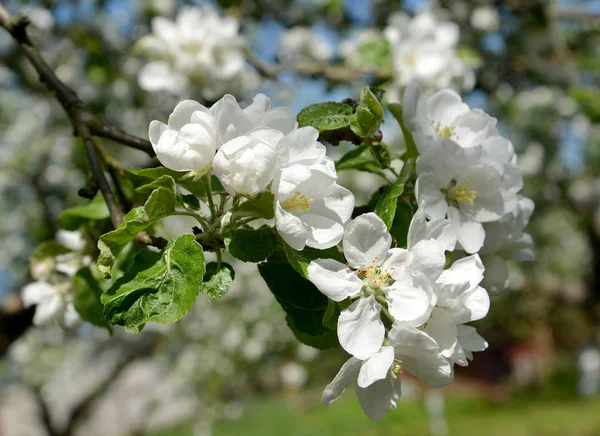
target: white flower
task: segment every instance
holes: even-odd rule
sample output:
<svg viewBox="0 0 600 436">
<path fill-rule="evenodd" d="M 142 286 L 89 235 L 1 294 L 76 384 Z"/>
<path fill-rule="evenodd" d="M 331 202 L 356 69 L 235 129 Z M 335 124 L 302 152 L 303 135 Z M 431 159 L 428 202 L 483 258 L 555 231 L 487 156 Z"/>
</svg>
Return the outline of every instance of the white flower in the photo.
<svg viewBox="0 0 600 436">
<path fill-rule="evenodd" d="M 211 165 L 217 147 L 216 122 L 212 112 L 199 103 L 191 100 L 185 100 L 178 104 L 169 118 L 167 125 L 157 120 L 151 121 L 149 129 L 149 137 L 158 159 L 164 166 L 176 171 L 200 171 L 205 170 Z"/>
<path fill-rule="evenodd" d="M 486 271 L 484 282 L 485 286 L 491 291 L 499 291 L 505 289 L 508 285 L 508 270 L 505 261 L 511 259 L 522 261 L 531 261 L 535 259 L 535 255 L 533 251 L 533 240 L 529 234 L 524 231 L 534 210 L 534 202 L 530 199 L 519 195 L 516 208 L 505 215 L 498 221 L 485 224 L 486 240 L 480 252 Z"/>
<path fill-rule="evenodd" d="M 274 177 L 278 172 L 280 164 L 278 150 L 285 145 L 285 137 L 281 132 L 267 128 L 262 127 L 255 129 L 243 136 L 236 137 L 227 142 L 220 148 L 213 161 L 214 172 L 228 192 L 233 195 L 239 194 L 244 195 L 254 195 L 265 189 L 272 181 Z"/>
<path fill-rule="evenodd" d="M 479 285 L 483 278 L 484 267 L 478 255 L 473 255 L 454 262 L 452 266 L 444 271 L 433 286 L 434 291 L 437 297 L 437 303 L 424 329 L 440 345 L 440 350 L 445 357 L 449 358 L 455 353 L 458 342 L 458 325 L 481 319 L 486 316 L 490 305 L 490 300 L 486 290 Z"/>
<path fill-rule="evenodd" d="M 422 155 L 439 138 L 448 138 L 462 147 L 467 148 L 478 146 L 482 147 L 482 160 L 496 169 L 502 175 L 502 187 L 506 194 L 505 198 L 509 204 L 506 209 L 510 209 L 515 206 L 515 198 L 512 194 L 519 192 L 523 186 L 522 170 L 518 167 L 514 150 L 512 143 L 499 135 L 496 126 L 497 120 L 479 109 L 470 109 L 455 91 L 448 89 L 441 90 L 428 97 L 423 94 L 417 84 L 413 82 L 405 89 L 403 104 L 404 109 L 403 116 L 405 124 L 412 130 L 417 147 Z"/>
<path fill-rule="evenodd" d="M 498 220 L 505 212 L 505 198 L 501 189 L 502 175 L 492 166 L 483 160 L 483 150 L 481 146 L 464 148 L 448 138 L 442 138 L 432 142 L 431 146 L 420 156 L 417 165 L 418 177 L 415 188 L 415 192 L 419 206 L 423 208 L 427 216 L 432 219 L 442 219 L 447 215 L 457 236 L 458 241 L 467 253 L 475 253 L 484 245 L 485 233 L 482 223 Z"/>
<path fill-rule="evenodd" d="M 297 26 L 288 30 L 282 37 L 280 41 L 279 57 L 283 63 L 287 63 L 313 61 L 324 62 L 331 58 L 333 54 L 333 47 L 325 42 L 317 35 L 313 29 L 307 27 Z"/>
<path fill-rule="evenodd" d="M 139 74 L 139 85 L 149 91 L 165 90 L 179 94 L 189 89 L 193 83 L 201 87 L 203 98 L 214 99 L 223 94 L 226 89 L 236 89 L 243 90 L 246 84 L 251 84 L 244 79 L 245 59 L 243 54 L 244 40 L 239 34 L 239 23 L 233 16 L 221 17 L 213 7 L 189 7 L 181 9 L 174 21 L 159 16 L 152 19 L 152 34 L 141 38 L 136 47 L 154 60 L 142 68 Z"/>
<path fill-rule="evenodd" d="M 61 229 L 56 232 L 55 238 L 57 242 L 67 248 L 73 251 L 82 251 L 86 245 L 86 241 L 82 233 L 78 231 L 70 231 Z"/>
<path fill-rule="evenodd" d="M 454 23 L 439 21 L 431 12 L 425 12 L 411 18 L 404 13 L 397 13 L 392 15 L 384 32 L 386 37 L 390 44 L 394 65 L 394 80 L 396 87 L 402 88 L 414 80 L 426 87 L 436 89 L 449 87 L 456 83 L 461 87 L 470 87 L 472 80 L 464 76 L 471 76 L 472 72 L 464 63 L 457 54 L 456 49 L 460 33 L 458 25 Z M 393 88 L 392 100 L 396 92 Z"/>
<path fill-rule="evenodd" d="M 475 8 L 471 14 L 470 21 L 471 25 L 475 28 L 481 30 L 491 32 L 495 31 L 499 28 L 500 24 L 500 18 L 497 9 L 493 6 L 489 6 L 479 6 Z"/>
<path fill-rule="evenodd" d="M 398 254 L 401 249 L 391 249 L 391 237 L 381 219 L 373 213 L 360 215 L 346 227 L 343 240 L 344 255 L 350 267 L 332 259 L 319 259 L 311 262 L 308 267 L 308 277 L 322 293 L 334 301 L 341 301 L 349 297 L 356 299 L 349 307 L 342 311 L 338 320 L 338 337 L 341 345 L 347 352 L 360 359 L 367 359 L 381 347 L 386 332 L 380 317 L 381 307 L 377 299 L 385 300 L 395 321 L 406 325 L 419 326 L 427 320 L 435 303 L 435 297 L 425 274 L 405 271 L 405 261 Z"/>
<path fill-rule="evenodd" d="M 226 95 L 211 107 L 211 112 L 215 114 L 217 129 L 217 144 L 220 145 L 230 140 L 243 135 L 258 127 L 268 127 L 281 132 L 285 135 L 293 132 L 297 127 L 296 117 L 290 108 L 284 107 L 272 108 L 270 99 L 263 94 L 257 94 L 254 98 L 252 104 L 242 109 L 236 99 L 231 95 Z"/>
<path fill-rule="evenodd" d="M 73 305 L 73 297 L 71 290 L 70 283 L 66 283 L 61 285 L 52 285 L 43 281 L 38 281 L 27 284 L 22 290 L 22 298 L 24 307 L 29 307 L 35 305 L 36 309 L 33 321 L 34 325 L 43 326 L 49 325 L 55 322 L 65 328 L 72 329 L 77 327 L 81 322 L 81 320 Z"/>
<path fill-rule="evenodd" d="M 424 153 L 428 147 L 433 143 L 432 139 L 449 138 L 463 147 L 470 147 L 481 145 L 487 137 L 499 135 L 496 128 L 497 120 L 479 109 L 470 109 L 456 92 L 450 89 L 443 89 L 428 97 L 422 93 L 420 87 L 413 81 L 406 88 L 403 100 L 403 116 L 405 124 L 410 128 L 420 153 Z"/>
<path fill-rule="evenodd" d="M 322 396 L 324 404 L 329 405 L 340 397 L 346 388 L 357 377 L 356 394 L 363 410 L 369 418 L 378 421 L 384 418 L 388 411 L 395 409 L 401 394 L 400 389 L 400 374 L 405 370 L 417 377 L 423 382 L 433 387 L 441 387 L 450 383 L 453 378 L 452 369 L 448 362 L 439 352 L 437 343 L 424 332 L 413 327 L 401 325 L 395 325 L 389 333 L 388 338 L 389 345 L 385 345 L 367 359 L 350 358 L 342 367 L 331 383 L 325 389 Z"/>
<path fill-rule="evenodd" d="M 287 167 L 282 170 L 278 180 L 273 189 L 276 196 L 276 228 L 281 237 L 294 249 L 301 250 L 307 245 L 314 248 L 323 249 L 332 247 L 341 241 L 344 231 L 344 223 L 350 219 L 354 206 L 354 197 L 350 191 L 336 183 L 337 177 L 330 169 L 323 165 L 318 164 L 310 166 L 297 164 Z"/>
</svg>

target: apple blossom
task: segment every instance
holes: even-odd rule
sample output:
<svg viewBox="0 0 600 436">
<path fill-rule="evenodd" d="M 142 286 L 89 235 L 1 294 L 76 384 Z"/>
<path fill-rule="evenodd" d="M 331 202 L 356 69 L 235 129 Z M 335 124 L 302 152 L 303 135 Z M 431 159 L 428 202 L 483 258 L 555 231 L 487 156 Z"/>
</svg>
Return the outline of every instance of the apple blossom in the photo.
<svg viewBox="0 0 600 436">
<path fill-rule="evenodd" d="M 357 382 L 355 391 L 360 404 L 367 416 L 372 419 L 378 421 L 384 418 L 388 411 L 395 409 L 401 394 L 400 387 L 400 375 L 404 369 L 432 387 L 441 387 L 450 383 L 453 378 L 452 368 L 439 351 L 437 343 L 424 332 L 414 327 L 402 325 L 394 325 L 388 335 L 388 345 L 385 345 L 366 359 L 351 357 L 342 367 L 331 383 L 323 390 L 322 401 L 328 406 L 339 398 L 356 377 Z"/>
<path fill-rule="evenodd" d="M 150 123 L 149 130 L 149 138 L 159 161 L 166 167 L 176 171 L 206 171 L 210 166 L 213 160 L 217 145 L 216 122 L 212 112 L 199 103 L 191 100 L 184 100 L 177 105 L 170 116 L 167 124 L 155 120 Z"/>
<path fill-rule="evenodd" d="M 228 192 L 233 195 L 239 194 L 244 195 L 255 195 L 266 188 L 272 181 L 279 170 L 279 162 L 278 149 L 284 146 L 285 138 L 281 132 L 264 127 L 255 129 L 243 136 L 239 136 L 223 144 L 216 155 L 213 162 L 214 172 Z"/>
<path fill-rule="evenodd" d="M 457 345 L 458 337 L 457 326 L 472 321 L 478 320 L 486 316 L 490 305 L 489 297 L 485 289 L 478 285 L 483 279 L 484 268 L 478 255 L 472 255 L 454 262 L 450 268 L 445 270 L 432 286 L 437 297 L 437 302 L 424 329 L 439 345 L 443 355 L 448 358 L 454 354 Z"/>
<path fill-rule="evenodd" d="M 378 298 L 386 301 L 390 313 L 396 321 L 407 325 L 420 326 L 427 320 L 436 301 L 427 277 L 423 273 L 406 271 L 404 260 L 397 255 L 401 249 L 391 248 L 392 239 L 383 221 L 373 213 L 367 213 L 356 218 L 346 227 L 343 240 L 344 254 L 349 266 L 332 259 L 317 259 L 308 265 L 308 277 L 322 293 L 334 301 L 341 301 L 349 297 L 355 300 L 351 305 L 342 311 L 338 320 L 338 337 L 343 348 L 358 359 L 366 359 L 380 348 L 384 339 L 385 329 L 380 317 L 381 307 Z"/>
<path fill-rule="evenodd" d="M 69 282 L 56 285 L 43 281 L 38 281 L 27 284 L 21 292 L 24 307 L 36 306 L 35 314 L 33 320 L 34 325 L 43 326 L 49 325 L 55 322 L 61 326 L 68 329 L 75 328 L 82 322 L 73 304 L 73 296 L 71 290 L 71 286 Z"/>
<path fill-rule="evenodd" d="M 498 220 L 506 211 L 506 202 L 501 184 L 502 176 L 495 168 L 483 160 L 483 150 L 481 146 L 464 148 L 448 138 L 442 138 L 437 140 L 421 155 L 417 164 L 418 177 L 415 188 L 415 192 L 419 206 L 423 208 L 428 218 L 437 219 L 448 217 L 457 236 L 458 241 L 467 253 L 475 253 L 484 245 L 485 233 L 482 223 Z"/>
</svg>

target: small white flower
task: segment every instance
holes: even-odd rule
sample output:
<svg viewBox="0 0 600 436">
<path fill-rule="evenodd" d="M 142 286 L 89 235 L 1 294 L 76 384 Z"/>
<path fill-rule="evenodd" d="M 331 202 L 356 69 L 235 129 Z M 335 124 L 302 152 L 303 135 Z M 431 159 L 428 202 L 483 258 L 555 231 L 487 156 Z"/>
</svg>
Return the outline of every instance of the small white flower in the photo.
<svg viewBox="0 0 600 436">
<path fill-rule="evenodd" d="M 384 418 L 388 411 L 395 409 L 401 394 L 400 387 L 400 375 L 404 369 L 432 387 L 441 387 L 450 383 L 453 378 L 453 371 L 447 360 L 443 357 L 439 351 L 437 343 L 424 332 L 413 327 L 401 325 L 395 325 L 389 333 L 388 338 L 389 345 L 385 345 L 366 359 L 350 358 L 342 367 L 331 383 L 324 390 L 322 400 L 326 406 L 338 399 L 356 377 L 356 394 L 363 410 L 369 418 L 378 421 Z"/>
<path fill-rule="evenodd" d="M 471 14 L 470 21 L 471 24 L 474 28 L 485 31 L 490 32 L 496 31 L 500 25 L 500 18 L 497 9 L 493 6 L 484 5 L 476 7 Z"/>
<path fill-rule="evenodd" d="M 408 325 L 419 326 L 427 320 L 435 303 L 435 296 L 425 275 L 416 271 L 410 272 L 406 271 L 405 259 L 398 255 L 401 249 L 391 249 L 391 238 L 383 221 L 372 212 L 360 216 L 351 222 L 345 230 L 343 241 L 344 254 L 350 267 L 332 259 L 319 259 L 311 262 L 308 267 L 308 277 L 322 293 L 334 301 L 341 301 L 349 297 L 356 299 L 349 307 L 342 311 L 338 320 L 338 337 L 341 345 L 347 352 L 360 359 L 366 359 L 381 347 L 386 332 L 380 317 L 381 307 L 376 298 L 385 300 L 395 321 Z"/>
<path fill-rule="evenodd" d="M 455 363 L 461 366 L 468 366 L 468 361 L 473 359 L 473 352 L 480 352 L 487 349 L 488 345 L 484 338 L 479 335 L 474 327 L 466 325 L 458 325 L 457 328 L 458 338 L 454 353 L 449 359 L 450 363 Z"/>
<path fill-rule="evenodd" d="M 354 206 L 354 197 L 350 191 L 336 183 L 337 177 L 330 169 L 323 165 L 318 164 L 310 166 L 297 164 L 283 168 L 279 177 L 272 189 L 276 196 L 276 227 L 278 232 L 291 247 L 297 250 L 301 250 L 307 245 L 314 248 L 323 249 L 331 247 L 339 243 L 343 235 L 345 222 L 350 219 Z"/>
<path fill-rule="evenodd" d="M 239 194 L 244 195 L 255 195 L 266 188 L 272 181 L 279 170 L 280 163 L 278 149 L 284 146 L 285 138 L 281 132 L 272 129 L 260 127 L 244 135 L 236 137 L 227 142 L 220 148 L 213 161 L 214 172 L 228 192 L 233 195 Z"/>
<path fill-rule="evenodd" d="M 209 110 L 199 103 L 191 100 L 185 100 L 178 104 L 169 118 L 167 125 L 157 120 L 152 121 L 149 128 L 149 138 L 160 162 L 166 167 L 176 171 L 201 171 L 207 169 L 211 164 L 214 157 L 217 145 L 216 126 L 215 118 Z"/>
<path fill-rule="evenodd" d="M 473 255 L 454 262 L 450 268 L 445 270 L 433 285 L 433 289 L 437 296 L 436 306 L 433 310 L 424 330 L 439 344 L 440 350 L 445 357 L 449 358 L 455 353 L 458 341 L 458 325 L 481 319 L 487 315 L 490 304 L 490 300 L 486 290 L 479 285 L 483 278 L 484 267 L 478 255 Z"/>
<path fill-rule="evenodd" d="M 33 319 L 33 323 L 38 326 L 44 326 L 49 325 L 55 322 L 65 328 L 72 329 L 77 327 L 81 322 L 81 320 L 73 305 L 73 297 L 71 290 L 70 283 L 58 285 L 52 285 L 43 281 L 38 281 L 27 284 L 22 290 L 22 298 L 24 307 L 36 306 L 35 314 Z"/>
</svg>

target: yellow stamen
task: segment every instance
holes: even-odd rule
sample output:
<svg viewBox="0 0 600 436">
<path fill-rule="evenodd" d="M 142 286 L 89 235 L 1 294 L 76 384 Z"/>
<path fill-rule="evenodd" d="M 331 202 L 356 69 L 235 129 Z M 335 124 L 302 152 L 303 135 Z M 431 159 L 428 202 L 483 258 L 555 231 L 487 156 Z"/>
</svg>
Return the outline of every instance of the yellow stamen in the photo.
<svg viewBox="0 0 600 436">
<path fill-rule="evenodd" d="M 471 180 L 468 177 L 462 185 L 458 185 L 455 179 L 451 181 L 450 187 L 447 190 L 443 191 L 446 195 L 449 200 L 453 200 L 459 203 L 468 203 L 472 207 L 477 197 L 477 190 L 470 190 L 468 186 Z"/>
<path fill-rule="evenodd" d="M 308 198 L 298 191 L 295 191 L 293 195 L 288 198 L 282 203 L 282 207 L 287 210 L 290 211 L 306 213 L 310 209 L 310 205 L 314 200 Z"/>
<path fill-rule="evenodd" d="M 452 125 L 447 126 L 443 127 L 439 121 L 436 123 L 437 122 L 432 122 L 434 126 L 434 129 L 439 138 L 450 138 L 453 136 L 455 136 L 456 126 Z"/>
<path fill-rule="evenodd" d="M 397 380 L 402 373 L 402 367 L 403 361 L 398 359 L 395 359 L 390 369 L 392 379 Z"/>
</svg>

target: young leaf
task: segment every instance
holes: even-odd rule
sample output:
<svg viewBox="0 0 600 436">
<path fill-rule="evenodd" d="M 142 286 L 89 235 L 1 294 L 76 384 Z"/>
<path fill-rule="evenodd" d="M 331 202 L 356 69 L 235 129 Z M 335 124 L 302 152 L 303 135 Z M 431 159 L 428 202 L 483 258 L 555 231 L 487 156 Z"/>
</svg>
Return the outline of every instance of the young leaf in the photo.
<svg viewBox="0 0 600 436">
<path fill-rule="evenodd" d="M 227 242 L 227 250 L 235 257 L 245 262 L 259 262 L 265 260 L 276 248 L 277 241 L 272 229 L 266 226 L 256 229 L 237 229 L 231 232 L 229 240 Z"/>
<path fill-rule="evenodd" d="M 235 208 L 232 209 L 232 219 L 236 219 L 243 217 L 263 218 L 269 220 L 274 218 L 275 200 L 274 194 L 268 191 L 263 191 L 253 198 L 245 201 Z"/>
<path fill-rule="evenodd" d="M 101 220 L 110 218 L 110 213 L 101 194 L 97 194 L 94 199 L 83 205 L 70 208 L 65 210 L 59 215 L 58 220 L 59 226 L 64 229 L 73 231 L 78 229 L 81 225 L 90 220 Z"/>
<path fill-rule="evenodd" d="M 369 87 L 364 87 L 361 93 L 360 100 L 360 104 L 357 108 L 355 113 L 351 117 L 350 122 L 350 126 L 353 132 L 361 137 L 368 138 L 373 136 L 378 131 L 380 126 L 383 121 L 383 109 L 378 99 Z"/>
<path fill-rule="evenodd" d="M 157 221 L 171 214 L 175 208 L 176 202 L 176 196 L 175 192 L 161 187 L 152 192 L 144 206 L 133 209 L 126 215 L 124 220 L 118 228 L 101 236 L 98 242 L 98 247 L 100 251 L 97 263 L 99 271 L 107 277 L 110 277 L 110 271 L 116 257 L 119 253 L 137 234 L 153 224 Z"/>
<path fill-rule="evenodd" d="M 228 292 L 235 277 L 235 273 L 233 267 L 226 263 L 221 263 L 221 268 L 217 270 L 217 262 L 211 262 L 206 265 L 206 272 L 204 276 L 204 282 L 201 287 L 201 291 L 205 293 L 210 297 L 214 299 L 220 298 Z"/>
<path fill-rule="evenodd" d="M 380 142 L 376 142 L 370 145 L 370 150 L 372 155 L 378 163 L 381 168 L 390 168 L 392 158 L 387 147 L 384 143 Z"/>
<path fill-rule="evenodd" d="M 374 211 L 384 222 L 389 230 L 392 225 L 396 211 L 398 197 L 404 192 L 405 181 L 403 178 L 399 178 L 392 184 L 389 187 L 384 194 L 379 200 Z"/>
<path fill-rule="evenodd" d="M 286 319 L 289 326 L 299 340 L 308 345 L 315 346 L 319 338 L 330 337 L 330 329 L 324 326 L 322 320 L 327 308 L 328 300 L 312 283 L 297 273 L 289 264 L 281 262 L 265 262 L 258 265 L 259 272 L 278 302 L 286 313 Z M 337 341 L 319 344 L 323 347 L 336 345 Z M 312 337 L 309 341 L 306 336 Z"/>
<path fill-rule="evenodd" d="M 136 188 L 136 192 L 142 194 L 148 194 L 157 189 L 161 187 L 173 192 L 176 192 L 176 188 L 175 181 L 170 175 L 164 175 L 148 183 Z"/>
<path fill-rule="evenodd" d="M 107 291 L 101 296 L 104 307 L 104 316 L 110 324 L 122 325 L 129 333 L 139 333 L 147 322 L 172 323 L 184 316 L 192 307 L 202 285 L 205 271 L 204 254 L 201 247 L 195 240 L 194 235 L 184 235 L 169 242 L 167 246 L 161 254 L 144 251 L 139 252 L 131 268 Z"/>
<path fill-rule="evenodd" d="M 301 110 L 297 117 L 299 127 L 311 126 L 315 128 L 320 132 L 339 129 L 350 125 L 350 117 L 353 111 L 351 106 L 344 103 L 332 102 L 325 102 L 311 105 Z"/>
<path fill-rule="evenodd" d="M 352 169 L 362 171 L 369 172 L 384 176 L 379 163 L 375 161 L 370 151 L 369 146 L 365 145 L 361 145 L 353 149 L 340 158 L 336 163 L 336 167 L 337 171 L 350 170 Z"/>
<path fill-rule="evenodd" d="M 103 312 L 104 308 L 101 301 L 102 290 L 89 268 L 85 268 L 77 272 L 73 278 L 74 300 L 74 305 L 81 318 L 97 326 L 106 328 L 110 331 L 110 326 L 104 317 Z"/>
<path fill-rule="evenodd" d="M 308 278 L 307 270 L 308 266 L 312 260 L 320 259 L 334 259 L 344 263 L 345 261 L 342 255 L 336 247 L 332 247 L 324 250 L 320 250 L 308 247 L 306 247 L 301 251 L 295 250 L 287 244 L 283 244 L 285 254 L 288 261 L 295 271 L 302 275 L 304 278 Z"/>
</svg>

